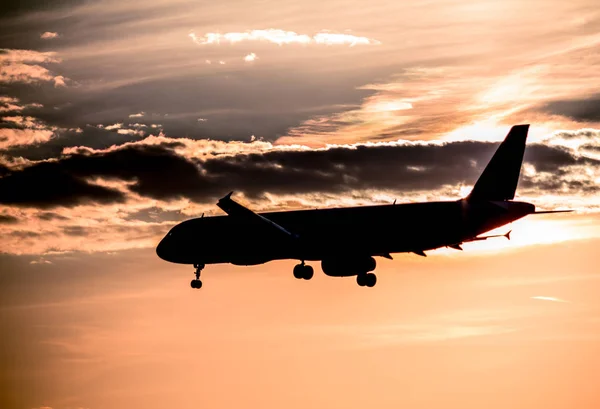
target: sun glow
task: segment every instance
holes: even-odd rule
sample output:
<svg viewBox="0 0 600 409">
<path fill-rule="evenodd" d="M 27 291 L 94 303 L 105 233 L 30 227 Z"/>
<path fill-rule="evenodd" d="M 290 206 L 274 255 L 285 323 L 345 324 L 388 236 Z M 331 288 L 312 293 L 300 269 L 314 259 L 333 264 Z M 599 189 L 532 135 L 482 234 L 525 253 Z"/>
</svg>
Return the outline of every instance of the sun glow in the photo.
<svg viewBox="0 0 600 409">
<path fill-rule="evenodd" d="M 526 246 L 557 243 L 567 241 L 596 237 L 600 234 L 593 228 L 593 224 L 588 223 L 587 219 L 575 220 L 571 217 L 564 215 L 556 214 L 558 215 L 538 216 L 531 216 L 527 219 L 522 219 L 511 224 L 491 231 L 482 235 L 483 236 L 503 234 L 511 230 L 510 240 L 500 237 L 486 240 L 467 243 L 463 244 L 464 249 L 470 251 L 495 252 L 497 251 L 514 249 Z"/>
</svg>

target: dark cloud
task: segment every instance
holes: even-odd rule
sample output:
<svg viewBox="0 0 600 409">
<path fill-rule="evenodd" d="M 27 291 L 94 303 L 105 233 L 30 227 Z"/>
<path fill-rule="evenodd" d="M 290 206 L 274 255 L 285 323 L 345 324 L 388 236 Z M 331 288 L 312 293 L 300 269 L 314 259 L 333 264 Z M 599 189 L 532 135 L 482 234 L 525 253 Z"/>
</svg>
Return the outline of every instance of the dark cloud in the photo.
<svg viewBox="0 0 600 409">
<path fill-rule="evenodd" d="M 9 168 L 2 164 L 0 164 L 0 177 L 2 177 L 8 174 L 10 170 L 9 169 Z"/>
<path fill-rule="evenodd" d="M 54 9 L 67 8 L 90 1 L 88 0 L 55 0 L 50 2 L 45 0 L 21 0 L 17 1 L 10 1 L 2 2 L 0 9 L 0 14 L 3 18 L 13 18 L 17 15 L 32 12 L 48 11 Z"/>
<path fill-rule="evenodd" d="M 113 188 L 93 184 L 90 180 L 97 178 L 128 181 L 130 191 L 146 197 L 164 200 L 186 198 L 199 203 L 211 202 L 228 191 L 234 190 L 255 198 L 260 197 L 266 192 L 282 194 L 323 193 L 339 193 L 364 189 L 392 189 L 400 191 L 425 191 L 438 189 L 446 185 L 473 184 L 496 149 L 497 144 L 469 141 L 440 144 L 388 145 L 336 147 L 325 150 L 292 151 L 274 150 L 268 152 L 215 157 L 205 160 L 182 157 L 167 145 L 130 145 L 116 149 L 91 153 L 83 150 L 55 161 L 34 164 L 21 170 L 14 170 L 0 179 L 0 203 L 24 206 L 50 207 L 55 206 L 71 206 L 87 202 L 111 203 L 125 201 L 125 194 Z M 526 151 L 525 161 L 531 164 L 542 177 L 529 180 L 524 176 L 524 188 L 553 190 L 566 184 L 572 189 L 589 191 L 591 187 L 570 179 L 573 165 L 600 166 L 600 161 L 578 156 L 562 147 L 542 145 L 530 145 Z"/>
<path fill-rule="evenodd" d="M 585 151 L 586 150 L 596 152 L 600 152 L 600 146 L 591 144 L 585 144 L 580 146 L 580 149 Z"/>
<path fill-rule="evenodd" d="M 56 220 L 69 220 L 69 218 L 53 212 L 41 212 L 37 214 L 38 218 L 45 221 Z"/>
<path fill-rule="evenodd" d="M 4 153 L 13 157 L 23 157 L 32 160 L 40 160 L 53 157 L 59 157 L 64 148 L 78 146 L 87 146 L 96 149 L 105 149 L 115 145 L 120 145 L 133 140 L 141 139 L 141 137 L 121 134 L 114 130 L 101 129 L 93 126 L 87 126 L 79 132 L 77 129 L 71 129 L 55 130 L 52 138 L 48 141 L 42 144 L 19 146 L 14 146 L 7 149 Z"/>
<path fill-rule="evenodd" d="M 562 168 L 574 165 L 582 164 L 597 165 L 598 161 L 584 157 L 575 156 L 571 150 L 561 146 L 550 146 L 538 144 L 535 144 L 527 146 L 524 157 L 524 161 L 530 163 L 535 166 L 537 172 L 554 172 Z"/>
<path fill-rule="evenodd" d="M 587 98 L 562 100 L 558 100 L 550 102 L 541 107 L 540 111 L 551 114 L 564 116 L 576 121 L 583 122 L 600 122 L 600 93 Z"/>
<path fill-rule="evenodd" d="M 115 190 L 100 186 L 90 184 L 69 171 L 68 167 L 63 166 L 65 162 L 45 162 L 19 170 L 12 171 L 0 178 L 0 203 L 22 206 L 34 206 L 42 208 L 52 207 L 57 205 L 72 206 L 85 202 L 109 203 L 125 201 L 123 194 Z"/>
<path fill-rule="evenodd" d="M 63 228 L 63 231 L 66 235 L 71 236 L 76 236 L 76 237 L 80 236 L 84 236 L 87 234 L 85 228 L 81 226 L 67 226 Z"/>
<path fill-rule="evenodd" d="M 13 224 L 18 223 L 19 220 L 16 217 L 9 215 L 0 214 L 0 224 Z"/>
<path fill-rule="evenodd" d="M 127 85 L 95 91 L 86 89 L 65 87 L 48 92 L 41 92 L 52 85 L 47 84 L 35 89 L 21 84 L 10 85 L 8 94 L 18 97 L 26 103 L 39 103 L 43 105 L 29 113 L 51 125 L 63 128 L 84 128 L 88 125 L 141 122 L 147 125 L 161 124 L 166 134 L 186 136 L 196 139 L 208 138 L 227 140 L 247 140 L 251 135 L 262 136 L 271 140 L 285 134 L 288 129 L 315 115 L 328 114 L 342 110 L 339 105 L 356 104 L 373 92 L 356 89 L 361 80 L 351 77 L 327 78 L 328 83 L 312 79 L 301 73 L 290 73 L 286 76 L 273 76 L 265 69 L 258 69 L 250 72 L 238 72 L 232 75 L 216 74 L 199 77 L 180 73 L 175 77 L 155 80 L 137 81 Z M 80 67 L 69 68 L 69 62 L 60 65 L 60 74 L 81 81 L 87 80 L 78 77 L 76 72 Z M 129 115 L 142 111 L 148 113 L 142 118 L 129 118 Z M 98 72 L 90 76 L 89 81 L 98 76 Z M 110 60 L 105 63 L 114 66 L 114 61 Z M 88 69 L 99 71 L 97 66 Z M 208 120 L 199 122 L 200 117 Z"/>
<path fill-rule="evenodd" d="M 41 236 L 42 234 L 32 231 L 18 230 L 20 231 L 13 231 L 9 233 L 9 235 L 16 238 L 23 239 L 36 238 Z"/>
</svg>

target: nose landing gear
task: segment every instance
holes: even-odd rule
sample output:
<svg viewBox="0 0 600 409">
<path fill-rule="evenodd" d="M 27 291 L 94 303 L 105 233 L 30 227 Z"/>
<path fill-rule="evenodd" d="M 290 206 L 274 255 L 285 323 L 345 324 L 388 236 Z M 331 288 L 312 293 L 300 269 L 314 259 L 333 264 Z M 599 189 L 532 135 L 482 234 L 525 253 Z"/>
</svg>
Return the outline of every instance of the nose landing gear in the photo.
<svg viewBox="0 0 600 409">
<path fill-rule="evenodd" d="M 200 276 L 202 269 L 206 266 L 203 264 L 194 264 L 195 272 L 195 279 L 191 281 L 190 286 L 191 284 L 191 288 L 198 289 L 202 288 L 202 281 L 200 280 Z"/>
<path fill-rule="evenodd" d="M 295 266 L 293 270 L 293 274 L 295 278 L 300 279 L 310 280 L 313 276 L 314 275 L 314 271 L 313 267 L 309 265 L 305 265 L 303 261 L 302 263 Z"/>
</svg>

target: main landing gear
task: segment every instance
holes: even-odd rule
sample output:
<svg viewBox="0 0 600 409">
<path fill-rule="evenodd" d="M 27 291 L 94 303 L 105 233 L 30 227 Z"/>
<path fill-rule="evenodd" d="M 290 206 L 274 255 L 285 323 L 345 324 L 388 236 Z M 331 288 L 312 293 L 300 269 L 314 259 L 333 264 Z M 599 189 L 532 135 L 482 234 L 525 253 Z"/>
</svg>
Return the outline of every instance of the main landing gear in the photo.
<svg viewBox="0 0 600 409">
<path fill-rule="evenodd" d="M 357 274 L 357 284 L 360 286 L 372 287 L 376 285 L 377 279 L 376 275 L 373 273 L 365 273 L 361 274 Z"/>
<path fill-rule="evenodd" d="M 190 284 L 192 288 L 196 289 L 200 289 L 202 286 L 202 282 L 199 278 L 202 270 L 205 266 L 204 264 L 194 264 L 194 268 L 196 269 L 194 274 L 195 274 L 196 279 L 192 280 Z"/>
<path fill-rule="evenodd" d="M 293 274 L 295 278 L 300 279 L 310 280 L 313 276 L 314 275 L 314 271 L 313 267 L 309 265 L 305 265 L 303 260 L 303 262 L 302 263 L 295 266 L 293 270 Z"/>
</svg>

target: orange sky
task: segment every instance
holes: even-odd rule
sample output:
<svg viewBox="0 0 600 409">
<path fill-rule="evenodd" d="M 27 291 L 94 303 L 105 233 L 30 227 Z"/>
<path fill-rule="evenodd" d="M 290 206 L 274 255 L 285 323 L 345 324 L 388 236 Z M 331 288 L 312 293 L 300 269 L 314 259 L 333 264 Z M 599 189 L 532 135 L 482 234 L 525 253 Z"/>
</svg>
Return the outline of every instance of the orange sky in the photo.
<svg viewBox="0 0 600 409">
<path fill-rule="evenodd" d="M 0 5 L 0 409 L 252 408 L 569 409 L 599 408 L 600 276 L 600 199 L 600 17 L 597 0 L 351 1 L 172 1 L 74 0 L 67 2 L 10 2 Z M 378 284 L 372 289 L 358 287 L 354 279 L 325 277 L 317 263 L 311 282 L 294 280 L 291 260 L 250 267 L 208 266 L 203 273 L 204 289 L 191 290 L 192 268 L 163 262 L 155 255 L 155 245 L 173 225 L 192 216 L 221 214 L 214 201 L 233 189 L 236 199 L 259 211 L 459 199 L 465 196 L 511 124 L 532 123 L 516 199 L 535 203 L 539 209 L 575 208 L 575 213 L 528 217 L 494 232 L 502 234 L 512 228 L 511 242 L 502 238 L 429 252 L 427 259 L 408 253 L 377 261 Z"/>
<path fill-rule="evenodd" d="M 191 269 L 171 266 L 156 260 L 151 250 L 125 252 L 119 255 L 55 256 L 51 265 L 33 266 L 20 259 L 10 259 L 3 275 L 1 317 L 4 330 L 2 356 L 3 407 L 113 408 L 210 407 L 319 407 L 504 408 L 566 408 L 570 407 L 593 408 L 600 404 L 595 377 L 600 361 L 595 352 L 600 336 L 597 257 L 594 252 L 600 242 L 596 239 L 500 250 L 495 254 L 464 253 L 432 254 L 426 259 L 410 254 L 379 262 L 379 284 L 367 292 L 353 281 L 317 275 L 309 282 L 299 282 L 291 276 L 292 262 L 276 262 L 254 267 L 213 266 L 207 270 L 202 294 L 186 288 Z M 551 297 L 559 301 L 534 299 L 540 297 Z M 18 295 L 27 287 L 26 299 Z"/>
</svg>

